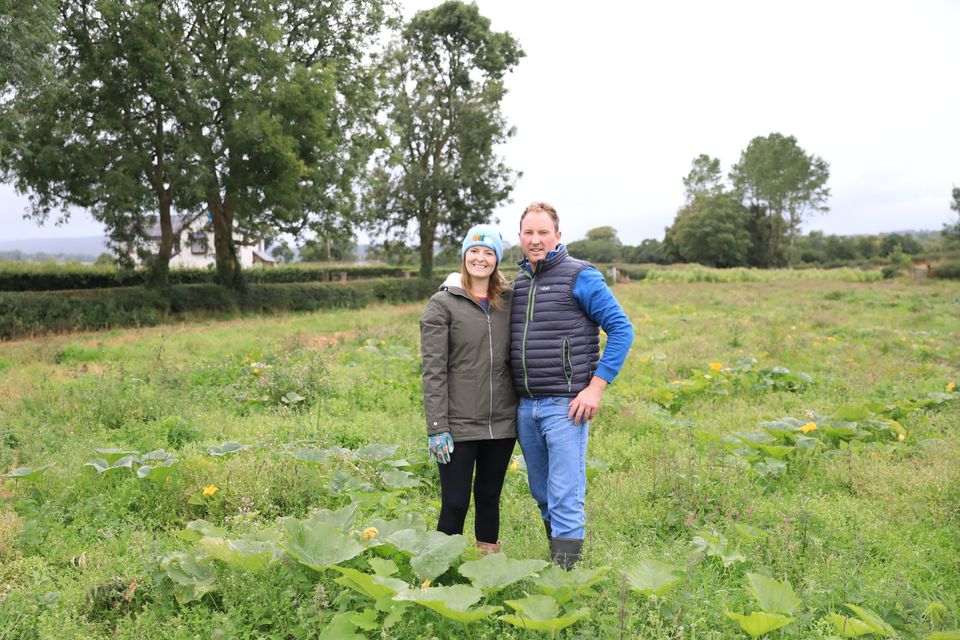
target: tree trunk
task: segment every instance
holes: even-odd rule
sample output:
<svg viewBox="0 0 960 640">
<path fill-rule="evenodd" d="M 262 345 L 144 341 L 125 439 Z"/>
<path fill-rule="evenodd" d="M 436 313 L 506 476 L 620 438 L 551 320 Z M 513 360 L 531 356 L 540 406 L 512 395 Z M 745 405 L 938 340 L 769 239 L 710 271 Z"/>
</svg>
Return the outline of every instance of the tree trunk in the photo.
<svg viewBox="0 0 960 640">
<path fill-rule="evenodd" d="M 420 215 L 419 227 L 420 245 L 420 268 L 419 277 L 424 279 L 431 278 L 433 274 L 433 251 L 436 234 L 436 223 L 428 213 L 424 212 Z"/>
<path fill-rule="evenodd" d="M 169 288 L 169 264 L 172 254 L 174 239 L 171 214 L 171 204 L 172 198 L 169 192 L 159 193 L 158 208 L 161 237 L 158 252 L 149 266 L 149 272 L 147 278 L 147 286 L 155 288 Z"/>
<path fill-rule="evenodd" d="M 241 267 L 233 237 L 233 228 L 234 214 L 229 198 L 221 199 L 219 192 L 214 196 L 208 197 L 208 206 L 213 218 L 215 258 L 219 284 L 232 289 L 243 289 Z"/>
</svg>

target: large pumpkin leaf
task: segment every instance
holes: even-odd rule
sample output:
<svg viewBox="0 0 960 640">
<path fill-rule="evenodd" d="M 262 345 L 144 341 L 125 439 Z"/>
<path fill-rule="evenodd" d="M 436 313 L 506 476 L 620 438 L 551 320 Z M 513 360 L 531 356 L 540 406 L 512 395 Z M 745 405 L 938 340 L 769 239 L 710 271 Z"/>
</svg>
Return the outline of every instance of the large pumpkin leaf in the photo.
<svg viewBox="0 0 960 640">
<path fill-rule="evenodd" d="M 558 615 L 559 609 L 557 602 L 553 598 L 543 595 L 533 595 L 517 600 L 507 600 L 506 604 L 516 611 L 516 615 L 510 614 L 502 615 L 499 619 L 519 628 L 548 632 L 554 634 L 563 629 L 576 623 L 589 615 L 589 608 L 581 608 L 562 616 Z"/>
<path fill-rule="evenodd" d="M 896 637 L 897 635 L 895 630 L 875 612 L 865 607 L 849 603 L 845 603 L 846 607 L 858 615 L 859 618 L 873 630 L 873 632 L 884 637 Z"/>
<path fill-rule="evenodd" d="M 115 471 L 119 469 L 132 469 L 133 462 L 135 461 L 135 456 L 131 455 L 127 455 L 116 459 L 112 463 L 101 457 L 94 458 L 93 460 L 87 462 L 84 466 L 92 466 L 99 474 Z"/>
<path fill-rule="evenodd" d="M 741 628 L 752 637 L 755 638 L 785 626 L 793 622 L 792 618 L 780 614 L 761 611 L 757 611 L 752 613 L 748 616 L 733 612 L 724 612 L 728 617 L 738 622 Z"/>
<path fill-rule="evenodd" d="M 826 617 L 833 625 L 839 635 L 844 638 L 852 638 L 875 633 L 872 628 L 860 619 L 833 613 Z"/>
<path fill-rule="evenodd" d="M 411 559 L 410 564 L 415 574 L 423 580 L 430 580 L 444 573 L 462 553 L 466 545 L 466 539 L 461 535 L 450 536 L 439 531 L 429 531 L 426 537 L 426 542 L 419 552 Z"/>
<path fill-rule="evenodd" d="M 368 574 L 352 568 L 335 565 L 330 567 L 343 575 L 334 581 L 374 600 L 379 600 L 387 597 L 391 598 L 397 594 L 408 590 L 408 584 L 398 579 Z"/>
<path fill-rule="evenodd" d="M 679 568 L 656 560 L 646 559 L 629 568 L 624 572 L 631 589 L 647 596 L 662 596 L 682 581 L 685 576 L 684 572 Z"/>
<path fill-rule="evenodd" d="M 426 524 L 422 515 L 417 513 L 406 513 L 393 520 L 388 520 L 377 518 L 369 522 L 363 527 L 363 531 L 376 530 L 376 534 L 368 537 L 367 544 L 371 546 L 382 544 L 391 536 L 395 533 L 402 530 L 410 530 L 424 532 L 426 531 Z"/>
<path fill-rule="evenodd" d="M 533 575 L 548 565 L 546 561 L 535 559 L 517 560 L 508 558 L 502 553 L 494 553 L 486 556 L 479 560 L 465 562 L 458 569 L 461 575 L 470 579 L 474 587 L 481 589 L 496 590 Z"/>
<path fill-rule="evenodd" d="M 357 450 L 353 453 L 353 458 L 360 461 L 373 462 L 386 459 L 391 458 L 395 455 L 399 447 L 397 444 L 369 444 Z"/>
<path fill-rule="evenodd" d="M 502 607 L 486 605 L 473 609 L 469 608 L 481 599 L 482 591 L 466 585 L 454 585 L 452 586 L 438 587 L 416 590 L 407 590 L 394 597 L 398 600 L 411 601 L 430 609 L 452 620 L 465 624 L 484 618 L 497 611 Z"/>
<path fill-rule="evenodd" d="M 6 477 L 28 481 L 30 482 L 39 480 L 48 469 L 53 467 L 52 463 L 37 468 L 29 467 L 19 467 L 6 474 L 2 474 L 2 477 Z"/>
<path fill-rule="evenodd" d="M 194 554 L 174 552 L 160 558 L 160 566 L 173 583 L 175 597 L 179 604 L 184 604 L 200 598 L 206 593 L 215 590 L 215 576 L 212 569 L 208 564 L 199 562 Z"/>
<path fill-rule="evenodd" d="M 551 564 L 531 580 L 544 594 L 554 598 L 558 603 L 563 604 L 575 598 L 584 596 L 592 586 L 607 581 L 608 567 L 589 568 L 577 567 L 568 571 Z"/>
<path fill-rule="evenodd" d="M 750 590 L 764 611 L 788 614 L 793 614 L 802 603 L 796 595 L 788 582 L 779 582 L 771 578 L 758 574 L 748 572 L 746 575 Z"/>
<path fill-rule="evenodd" d="M 739 549 L 733 548 L 726 537 L 715 532 L 708 532 L 704 531 L 693 538 L 693 544 L 701 551 L 711 556 L 719 557 L 725 566 L 729 566 L 735 562 L 742 562 L 746 560 L 745 556 L 739 552 Z"/>
<path fill-rule="evenodd" d="M 175 536 L 183 540 L 190 542 L 197 542 L 204 537 L 224 537 L 226 534 L 226 530 L 215 526 L 206 520 L 201 519 L 188 522 L 185 529 L 174 532 Z"/>
<path fill-rule="evenodd" d="M 381 473 L 381 478 L 385 486 L 392 489 L 400 489 L 418 487 L 422 481 L 411 472 L 391 468 Z"/>
<path fill-rule="evenodd" d="M 352 503 L 334 511 L 327 509 L 321 509 L 311 514 L 306 521 L 313 524 L 326 523 L 336 528 L 345 533 L 351 531 L 358 512 L 358 504 Z"/>
<path fill-rule="evenodd" d="M 119 460 L 132 455 L 135 459 L 139 452 L 134 450 L 126 450 L 111 448 L 99 448 L 94 451 L 98 454 L 98 457 L 106 461 L 107 466 L 110 466 Z"/>
<path fill-rule="evenodd" d="M 279 551 L 274 544 L 268 542 L 244 540 L 232 540 L 224 538 L 204 537 L 198 542 L 199 546 L 207 552 L 211 558 L 216 559 L 244 570 L 256 573 L 264 570 L 276 556 Z"/>
<path fill-rule="evenodd" d="M 222 457 L 235 454 L 250 448 L 250 445 L 245 445 L 232 441 L 228 441 L 220 445 L 208 446 L 206 450 L 209 455 L 218 457 Z"/>
<path fill-rule="evenodd" d="M 331 457 L 344 457 L 350 454 L 350 450 L 342 447 L 332 447 L 324 449 L 304 448 L 296 451 L 291 455 L 296 459 L 317 465 L 324 465 Z"/>
<path fill-rule="evenodd" d="M 357 634 L 356 631 L 359 625 L 355 620 L 356 612 L 344 612 L 336 614 L 319 635 L 317 640 L 365 640 L 365 636 Z"/>
<path fill-rule="evenodd" d="M 161 485 L 171 473 L 178 462 L 177 458 L 170 458 L 149 464 L 144 464 L 137 469 L 137 478 L 144 479 L 154 482 Z"/>
<path fill-rule="evenodd" d="M 363 547 L 354 539 L 345 535 L 339 528 L 327 522 L 310 520 L 302 521 L 295 518 L 283 518 L 282 523 L 286 532 L 286 538 L 283 545 L 285 551 L 304 565 L 320 572 L 331 566 L 354 558 L 363 551 Z"/>
</svg>

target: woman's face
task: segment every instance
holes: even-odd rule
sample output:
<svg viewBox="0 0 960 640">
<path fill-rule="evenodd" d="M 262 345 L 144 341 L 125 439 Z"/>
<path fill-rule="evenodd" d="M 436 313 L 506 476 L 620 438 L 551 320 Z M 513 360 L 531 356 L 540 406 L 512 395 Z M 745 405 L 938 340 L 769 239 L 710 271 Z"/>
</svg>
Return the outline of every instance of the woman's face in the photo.
<svg viewBox="0 0 960 640">
<path fill-rule="evenodd" d="M 474 278 L 489 278 L 493 273 L 496 267 L 496 255 L 493 250 L 482 246 L 473 246 L 467 250 L 464 257 L 467 273 Z"/>
</svg>

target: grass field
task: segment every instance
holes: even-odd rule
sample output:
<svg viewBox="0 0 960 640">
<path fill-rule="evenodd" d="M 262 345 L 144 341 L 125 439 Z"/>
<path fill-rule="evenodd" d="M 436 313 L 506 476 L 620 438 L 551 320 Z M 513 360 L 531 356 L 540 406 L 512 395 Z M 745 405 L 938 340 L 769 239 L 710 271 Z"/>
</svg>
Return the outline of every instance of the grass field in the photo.
<svg viewBox="0 0 960 640">
<path fill-rule="evenodd" d="M 463 540 L 431 534 L 438 508 L 437 473 L 424 457 L 416 305 L 192 323 L 0 344 L 0 470 L 13 477 L 0 478 L 0 638 L 535 638 L 733 638 L 768 632 L 774 638 L 894 637 L 955 639 L 960 623 L 960 347 L 960 284 L 787 279 L 766 282 L 712 283 L 641 282 L 616 287 L 638 334 L 628 361 L 590 429 L 587 554 L 582 569 L 564 577 L 536 562 L 477 561 L 470 522 Z M 536 509 L 528 494 L 519 449 L 504 488 L 501 536 L 507 558 L 543 561 L 549 556 Z"/>
</svg>

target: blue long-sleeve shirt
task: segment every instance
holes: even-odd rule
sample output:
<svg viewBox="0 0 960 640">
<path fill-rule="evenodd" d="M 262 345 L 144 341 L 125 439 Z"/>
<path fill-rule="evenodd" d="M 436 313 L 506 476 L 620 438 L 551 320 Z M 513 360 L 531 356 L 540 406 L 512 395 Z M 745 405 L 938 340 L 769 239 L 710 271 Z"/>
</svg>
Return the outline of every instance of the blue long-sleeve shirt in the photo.
<svg viewBox="0 0 960 640">
<path fill-rule="evenodd" d="M 587 268 L 579 273 L 574 283 L 572 294 L 586 314 L 603 329 L 607 336 L 606 344 L 595 374 L 609 383 L 619 374 L 631 347 L 634 335 L 634 327 L 606 283 L 602 274 L 596 269 Z M 532 272 L 529 261 L 525 259 L 520 267 L 528 272 Z M 546 256 L 545 261 L 550 259 L 563 244 L 559 246 Z"/>
</svg>

